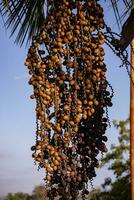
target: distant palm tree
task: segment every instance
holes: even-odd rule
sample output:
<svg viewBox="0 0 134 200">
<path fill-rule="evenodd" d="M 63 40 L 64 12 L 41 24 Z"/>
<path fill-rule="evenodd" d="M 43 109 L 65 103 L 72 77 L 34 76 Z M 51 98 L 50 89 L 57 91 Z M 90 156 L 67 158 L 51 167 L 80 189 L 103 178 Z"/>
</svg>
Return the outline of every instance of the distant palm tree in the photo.
<svg viewBox="0 0 134 200">
<path fill-rule="evenodd" d="M 11 36 L 15 33 L 17 33 L 15 43 L 22 45 L 26 39 L 28 43 L 29 42 L 34 34 L 36 34 L 41 28 L 43 24 L 43 22 L 45 18 L 45 12 L 51 0 L 5 0 L 1 0 L 0 7 L 0 13 L 3 18 L 4 22 L 6 28 L 11 28 Z M 120 26 L 121 22 L 124 17 L 131 9 L 131 0 L 110 0 L 116 19 L 118 26 Z M 121 2 L 124 7 L 124 10 L 121 14 L 119 7 L 119 3 Z M 101 0 L 101 1 L 105 1 L 104 0 Z M 105 0 L 106 1 L 108 1 L 109 0 Z"/>
</svg>

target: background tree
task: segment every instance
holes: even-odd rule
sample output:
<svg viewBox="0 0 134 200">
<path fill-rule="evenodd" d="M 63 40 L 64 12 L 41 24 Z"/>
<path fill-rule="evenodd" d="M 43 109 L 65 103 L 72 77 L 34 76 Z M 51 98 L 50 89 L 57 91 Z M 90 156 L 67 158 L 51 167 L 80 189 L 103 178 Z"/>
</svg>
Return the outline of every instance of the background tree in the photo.
<svg viewBox="0 0 134 200">
<path fill-rule="evenodd" d="M 13 194 L 9 193 L 6 197 L 5 200 L 30 200 L 31 198 L 27 193 L 18 192 L 18 193 Z"/>
<path fill-rule="evenodd" d="M 109 164 L 108 170 L 112 170 L 116 177 L 116 180 L 112 183 L 111 179 L 109 178 L 106 179 L 104 184 L 102 186 L 105 191 L 100 194 L 100 197 L 102 197 L 107 200 L 129 200 L 131 199 L 130 182 L 130 158 L 129 154 L 130 150 L 130 133 L 129 122 L 129 118 L 123 121 L 119 121 L 119 122 L 115 120 L 113 122 L 115 128 L 119 131 L 119 135 L 118 140 L 119 144 L 117 145 L 112 144 L 110 149 L 109 153 L 107 153 L 103 160 L 103 162 L 102 166 Z M 110 187 L 110 188 L 108 191 L 108 187 Z"/>
<path fill-rule="evenodd" d="M 43 199 L 47 200 L 48 199 L 47 196 L 47 192 L 46 188 L 42 185 L 38 186 L 36 186 L 33 191 L 32 194 L 32 200 L 45 200 Z"/>
</svg>

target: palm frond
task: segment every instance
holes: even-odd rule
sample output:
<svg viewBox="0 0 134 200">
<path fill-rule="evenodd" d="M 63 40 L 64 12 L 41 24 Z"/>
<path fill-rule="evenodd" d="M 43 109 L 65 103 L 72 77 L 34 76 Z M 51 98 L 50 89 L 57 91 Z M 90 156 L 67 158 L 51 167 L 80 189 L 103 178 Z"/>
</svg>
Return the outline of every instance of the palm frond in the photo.
<svg viewBox="0 0 134 200">
<path fill-rule="evenodd" d="M 27 43 L 30 41 L 33 35 L 34 34 L 35 34 L 40 30 L 43 23 L 45 17 L 44 10 L 44 6 L 45 0 L 33 0 L 35 1 L 27 0 L 28 1 L 22 0 L 3 0 L 0 4 L 0 11 L 3 17 L 4 16 L 6 19 L 5 24 L 6 28 L 11 28 L 11 36 L 15 33 L 17 32 L 17 36 L 15 42 L 20 45 L 22 45 L 23 44 L 25 39 L 27 39 Z"/>
<path fill-rule="evenodd" d="M 45 0 L 1 0 L 0 7 L 0 13 L 3 18 L 4 23 L 5 27 L 11 29 L 11 36 L 16 33 L 17 33 L 16 40 L 15 38 L 15 43 L 19 44 L 21 47 L 24 42 L 26 39 L 27 41 L 27 45 L 30 40 L 31 40 L 32 36 L 38 32 L 41 28 L 43 24 L 43 22 L 45 18 L 45 10 L 46 4 Z M 121 29 L 122 23 L 122 22 L 127 14 L 131 9 L 132 0 L 110 0 L 112 6 L 116 19 L 117 24 Z M 120 8 L 121 2 L 124 7 L 123 13 L 122 11 L 120 11 Z M 109 1 L 109 0 L 105 0 L 105 1 Z M 49 0 L 46 1 L 49 2 Z"/>
<path fill-rule="evenodd" d="M 115 16 L 118 27 L 120 28 L 122 27 L 122 23 L 124 19 L 131 10 L 132 6 L 132 0 L 110 0 Z M 122 12 L 120 9 L 120 5 L 122 5 L 123 9 L 124 8 Z"/>
</svg>

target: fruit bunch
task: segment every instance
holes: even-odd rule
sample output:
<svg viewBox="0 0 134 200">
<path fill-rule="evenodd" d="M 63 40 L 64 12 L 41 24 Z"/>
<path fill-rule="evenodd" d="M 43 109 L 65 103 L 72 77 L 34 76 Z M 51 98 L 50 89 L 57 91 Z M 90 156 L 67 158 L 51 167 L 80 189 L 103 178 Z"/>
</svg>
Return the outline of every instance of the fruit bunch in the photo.
<svg viewBox="0 0 134 200">
<path fill-rule="evenodd" d="M 48 195 L 50 199 L 54 199 L 55 195 L 60 195 L 60 199 L 76 199 L 80 191 L 82 191 L 83 196 L 88 193 L 87 186 L 88 180 L 92 180 L 92 178 L 96 176 L 95 172 L 95 168 L 99 166 L 97 155 L 101 152 L 107 152 L 105 144 L 108 138 L 104 135 L 108 124 L 106 110 L 108 106 L 112 106 L 110 93 L 108 90 L 108 82 L 105 75 L 106 71 L 106 66 L 104 62 L 104 57 L 105 53 L 103 47 L 105 40 L 102 30 L 105 26 L 103 15 L 103 9 L 96 0 L 76 0 L 50 0 L 48 6 L 48 13 L 41 31 L 38 35 L 34 36 L 27 57 L 25 64 L 29 71 L 30 76 L 29 84 L 33 86 L 33 93 L 31 96 L 32 99 L 36 99 L 36 117 L 37 121 L 36 144 L 31 148 L 33 152 L 32 157 L 38 162 L 40 167 L 46 170 L 45 180 L 50 188 Z"/>
</svg>

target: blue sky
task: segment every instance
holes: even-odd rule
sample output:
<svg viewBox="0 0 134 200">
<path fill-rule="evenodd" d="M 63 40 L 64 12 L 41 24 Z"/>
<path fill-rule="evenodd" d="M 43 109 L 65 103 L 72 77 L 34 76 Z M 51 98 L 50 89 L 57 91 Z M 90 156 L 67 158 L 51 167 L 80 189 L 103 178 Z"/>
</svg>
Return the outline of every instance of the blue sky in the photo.
<svg viewBox="0 0 134 200">
<path fill-rule="evenodd" d="M 8 192 L 15 192 L 19 191 L 26 192 L 31 192 L 35 185 L 42 183 L 44 171 L 37 172 L 37 168 L 33 163 L 33 159 L 31 158 L 31 154 L 30 147 L 34 144 L 35 140 L 35 106 L 34 101 L 29 98 L 30 94 L 32 94 L 31 86 L 28 85 L 28 72 L 26 68 L 23 64 L 25 60 L 27 52 L 27 49 L 23 47 L 21 48 L 14 44 L 14 38 L 9 39 L 9 34 L 10 30 L 5 31 L 2 20 L 0 17 L 0 68 L 1 72 L 0 81 L 1 92 L 0 99 L 0 140 L 1 138 L 0 147 L 0 196 L 4 195 Z M 109 115 L 110 119 L 123 119 L 127 118 L 129 111 L 129 78 L 125 69 L 123 67 L 122 69 L 118 68 L 120 61 L 111 51 L 108 47 L 105 47 L 106 52 L 105 61 L 107 65 L 107 76 L 114 89 L 115 94 L 113 100 L 113 107 L 109 109 Z M 105 11 L 106 21 L 108 25 L 112 27 L 112 30 L 118 31 L 115 25 L 115 17 L 109 12 L 111 11 L 107 4 L 103 3 Z M 99 186 L 108 175 L 112 176 L 112 174 L 105 169 L 98 170 L 98 175 L 94 181 L 94 186 Z M 107 133 L 109 140 L 107 143 L 108 147 L 109 147 L 111 143 L 117 143 L 117 139 L 118 135 L 113 127 L 108 129 Z"/>
</svg>

